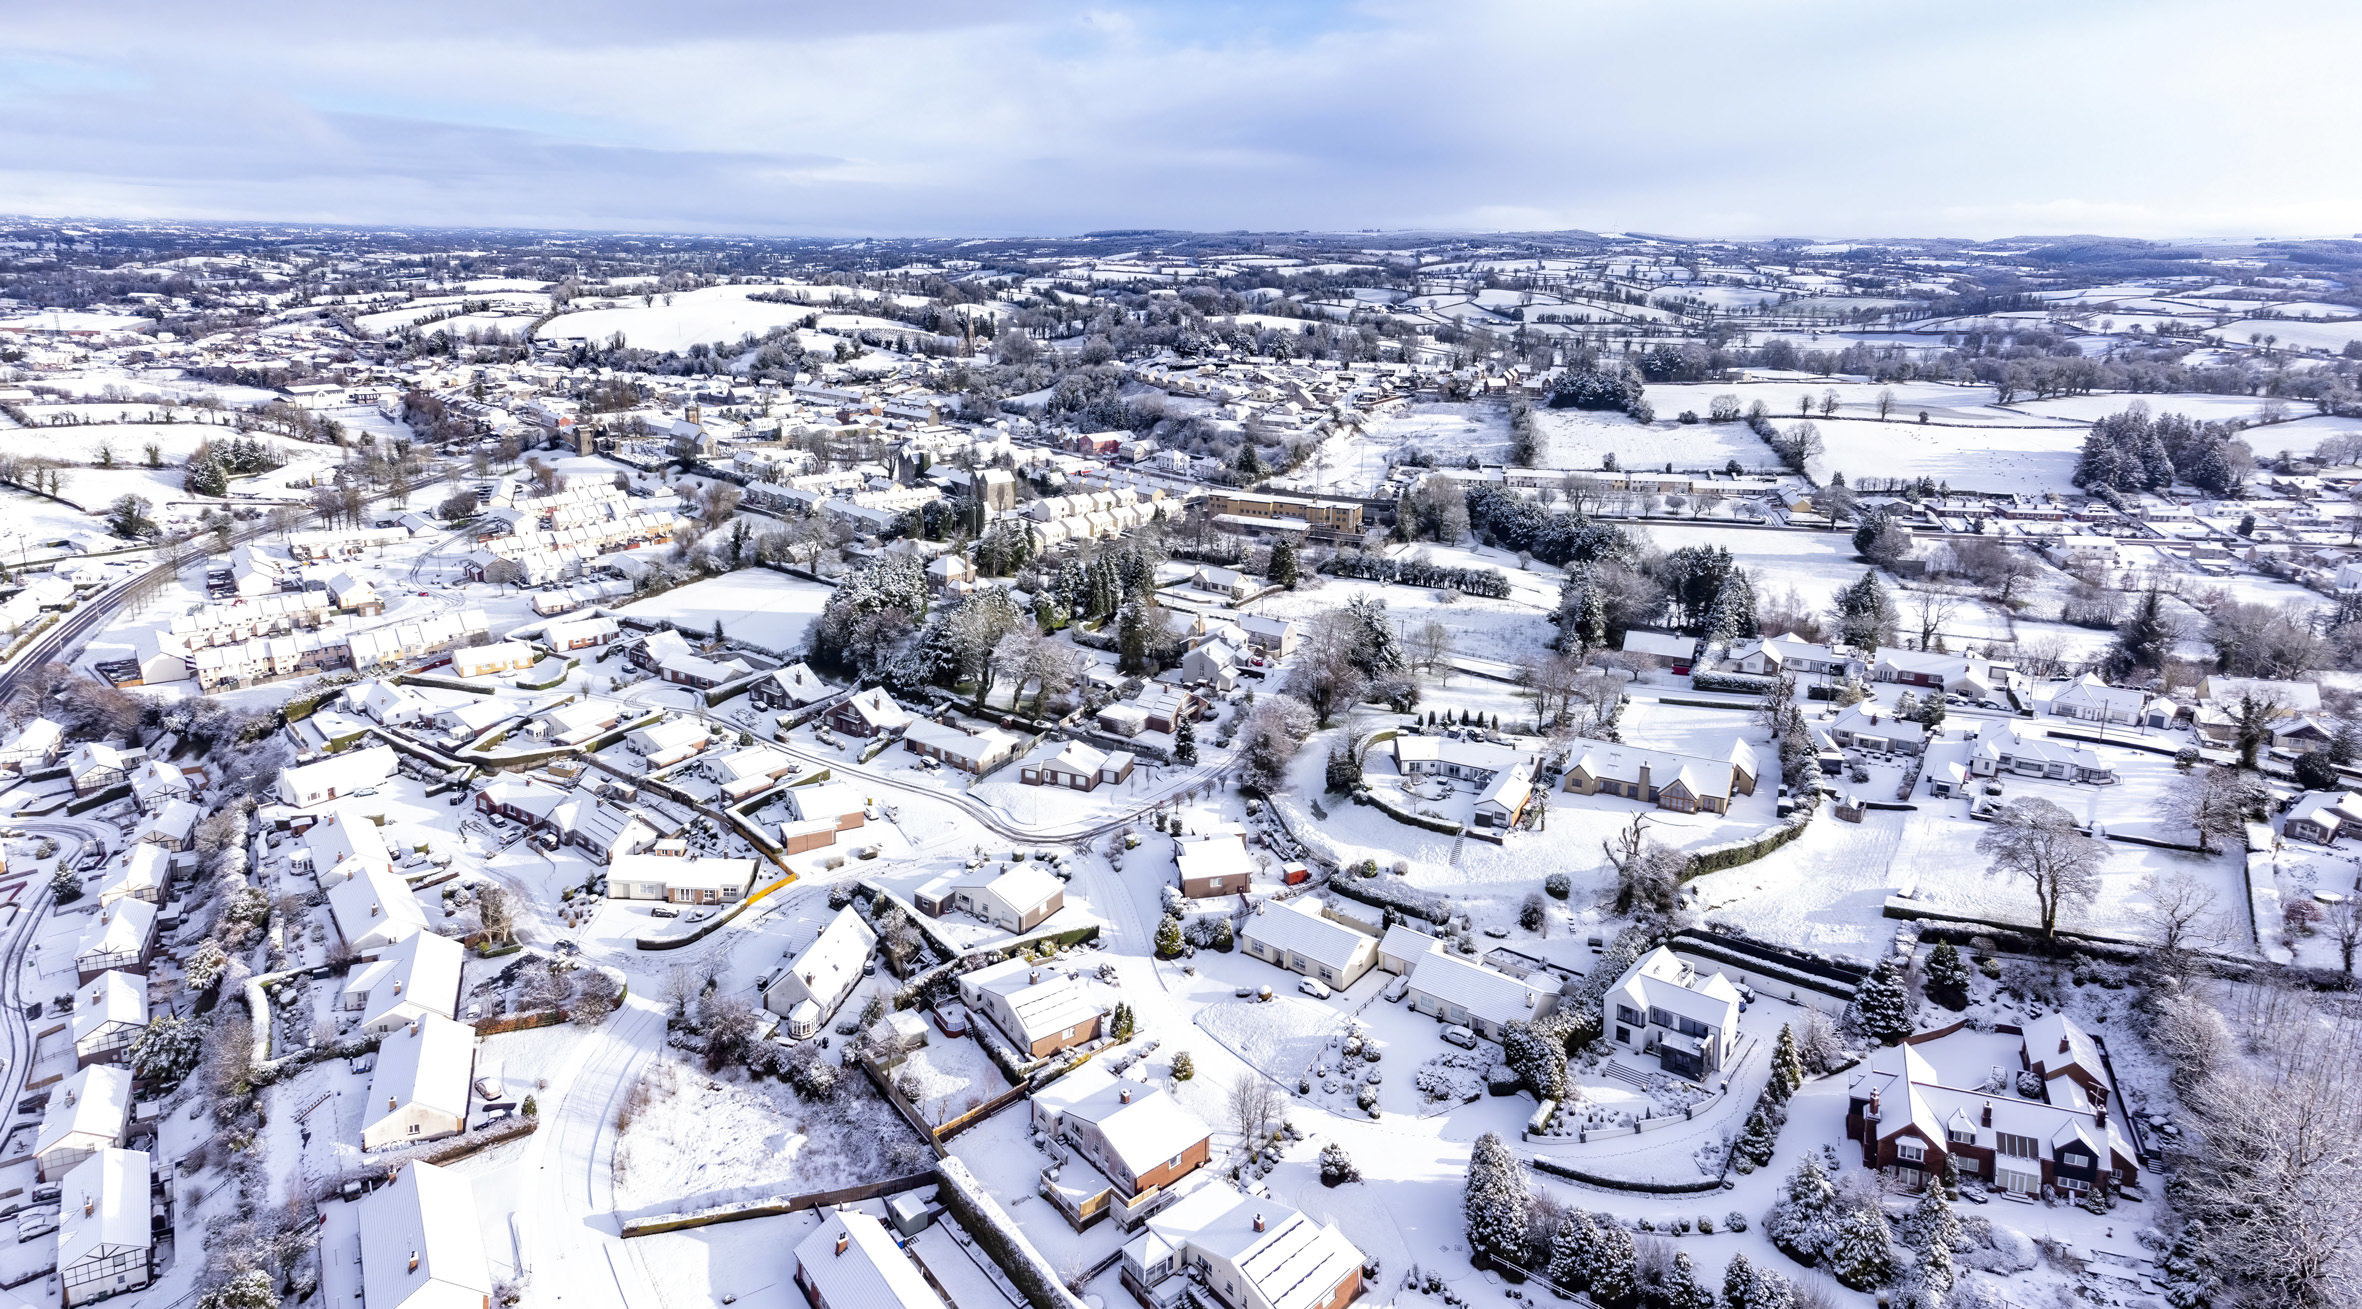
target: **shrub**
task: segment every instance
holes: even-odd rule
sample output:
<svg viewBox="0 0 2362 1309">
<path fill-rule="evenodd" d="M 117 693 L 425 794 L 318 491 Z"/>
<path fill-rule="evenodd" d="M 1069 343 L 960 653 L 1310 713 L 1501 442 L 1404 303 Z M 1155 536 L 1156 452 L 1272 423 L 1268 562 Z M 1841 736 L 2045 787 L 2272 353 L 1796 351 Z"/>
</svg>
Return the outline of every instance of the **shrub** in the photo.
<svg viewBox="0 0 2362 1309">
<path fill-rule="evenodd" d="M 1545 880 L 1544 889 L 1551 897 L 1562 901 L 1567 899 L 1571 892 L 1571 879 L 1565 873 L 1553 873 Z"/>
</svg>

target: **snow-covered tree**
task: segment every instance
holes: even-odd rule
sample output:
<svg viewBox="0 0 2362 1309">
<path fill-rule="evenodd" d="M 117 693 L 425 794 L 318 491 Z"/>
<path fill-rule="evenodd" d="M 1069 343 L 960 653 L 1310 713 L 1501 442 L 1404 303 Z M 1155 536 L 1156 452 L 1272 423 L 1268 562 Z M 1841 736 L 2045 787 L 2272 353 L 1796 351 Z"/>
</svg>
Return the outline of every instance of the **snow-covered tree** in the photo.
<svg viewBox="0 0 2362 1309">
<path fill-rule="evenodd" d="M 1963 1242 L 1962 1227 L 1939 1187 L 1928 1187 L 1903 1222 L 1906 1242 L 1918 1255 L 1916 1279 L 1939 1299 L 1948 1294 L 1957 1275 L 1952 1254 Z"/>
<path fill-rule="evenodd" d="M 199 1309 L 278 1309 L 279 1298 L 270 1273 L 261 1269 L 250 1269 L 235 1275 L 204 1293 L 198 1300 Z"/>
<path fill-rule="evenodd" d="M 1518 1163 L 1497 1134 L 1487 1132 L 1475 1142 L 1467 1172 L 1464 1205 L 1467 1236 L 1473 1251 L 1520 1265 L 1524 1263 L 1529 1204 L 1526 1183 Z"/>
<path fill-rule="evenodd" d="M 1562 1218 L 1552 1239 L 1545 1277 L 1564 1290 L 1580 1292 L 1588 1286 L 1587 1273 L 1599 1239 L 1597 1226 L 1589 1213 L 1579 1209 L 1570 1209 Z"/>
<path fill-rule="evenodd" d="M 1180 1051 L 1173 1056 L 1170 1067 L 1170 1075 L 1174 1081 L 1188 1081 L 1194 1077 L 1194 1062 L 1188 1051 Z"/>
<path fill-rule="evenodd" d="M 1182 765 L 1194 765 L 1198 760 L 1198 752 L 1193 721 L 1184 714 L 1175 725 L 1174 738 L 1174 759 Z"/>
<path fill-rule="evenodd" d="M 1522 1020 L 1515 1020 L 1503 1026 L 1502 1041 L 1505 1060 L 1537 1099 L 1563 1100 L 1567 1091 L 1565 1047 L 1554 1029 L 1537 1029 L 1536 1025 Z"/>
<path fill-rule="evenodd" d="M 1316 723 L 1312 710 L 1302 701 L 1284 693 L 1258 698 L 1237 738 L 1241 787 L 1269 793 L 1283 784 L 1288 766 Z"/>
<path fill-rule="evenodd" d="M 1772 1098 L 1769 1085 L 1753 1108 L 1738 1137 L 1732 1141 L 1730 1152 L 1733 1169 L 1745 1175 L 1769 1163 L 1775 1150 L 1779 1132 L 1784 1124 L 1786 1109 L 1782 1103 Z"/>
<path fill-rule="evenodd" d="M 2219 1282 L 2205 1224 L 2194 1219 L 2183 1227 L 2160 1263 L 2159 1278 L 2172 1309 L 2211 1309 Z"/>
<path fill-rule="evenodd" d="M 1957 1011 L 1966 1007 L 1969 999 L 1970 973 L 1958 949 L 1953 943 L 1948 941 L 1939 943 L 1931 952 L 1925 971 L 1925 991 L 1928 998 L 1948 1009 Z"/>
<path fill-rule="evenodd" d="M 1330 1141 L 1323 1146 L 1319 1158 L 1321 1180 L 1324 1186 L 1335 1186 L 1360 1180 L 1361 1175 L 1340 1142 Z"/>
<path fill-rule="evenodd" d="M 1619 1222 L 1606 1218 L 1595 1223 L 1596 1236 L 1584 1274 L 1584 1282 L 1593 1301 L 1605 1305 L 1622 1305 L 1630 1302 L 1638 1292 L 1638 1258 L 1631 1235 Z"/>
<path fill-rule="evenodd" d="M 1715 1293 L 1698 1280 L 1691 1257 L 1687 1251 L 1677 1251 L 1667 1272 L 1651 1298 L 1653 1304 L 1664 1309 L 1715 1309 Z"/>
<path fill-rule="evenodd" d="M 1168 959 L 1176 957 L 1182 952 L 1184 943 L 1181 920 L 1177 915 L 1168 913 L 1160 922 L 1155 934 L 1154 945 L 1158 957 Z"/>
<path fill-rule="evenodd" d="M 1915 1024 L 1913 1006 L 1894 961 L 1886 959 L 1862 984 L 1853 1003 L 1853 1016 L 1856 1024 L 1865 1035 L 1885 1045 L 1895 1045 L 1911 1034 Z"/>
<path fill-rule="evenodd" d="M 1298 549 L 1292 537 L 1282 534 L 1272 546 L 1265 577 L 1272 585 L 1293 590 L 1299 578 Z"/>
<path fill-rule="evenodd" d="M 1805 1067 L 1799 1046 L 1791 1027 L 1784 1022 L 1777 1038 L 1771 1061 L 1771 1075 L 1766 1086 L 1765 1094 L 1772 1099 L 1783 1102 L 1801 1085 L 1805 1075 Z"/>
<path fill-rule="evenodd" d="M 1734 1255 L 1726 1270 L 1722 1294 L 1724 1309 L 1794 1309 L 1794 1292 L 1787 1279 L 1771 1269 L 1759 1269 L 1741 1252 Z"/>
<path fill-rule="evenodd" d="M 1827 1178 L 1815 1156 L 1807 1152 L 1785 1184 L 1781 1196 L 1764 1220 L 1765 1235 L 1780 1249 L 1807 1266 L 1816 1263 L 1835 1240 L 1839 1218 L 1836 1189 Z"/>
<path fill-rule="evenodd" d="M 155 1017 L 133 1041 L 128 1053 L 129 1064 L 135 1076 L 165 1087 L 177 1086 L 198 1064 L 203 1048 L 203 1034 L 200 1028 L 176 1014 Z"/>
<path fill-rule="evenodd" d="M 1824 1253 L 1832 1272 L 1843 1285 L 1855 1290 L 1866 1291 L 1890 1282 L 1894 1273 L 1894 1252 L 1891 1230 L 1882 1212 L 1874 1206 L 1863 1206 L 1846 1215 L 1836 1228 L 1833 1239 Z"/>
<path fill-rule="evenodd" d="M 1892 597 L 1874 571 L 1865 572 L 1860 580 L 1839 591 L 1834 600 L 1837 638 L 1867 657 L 1883 645 L 1891 642 L 1898 627 L 1899 616 Z"/>
</svg>

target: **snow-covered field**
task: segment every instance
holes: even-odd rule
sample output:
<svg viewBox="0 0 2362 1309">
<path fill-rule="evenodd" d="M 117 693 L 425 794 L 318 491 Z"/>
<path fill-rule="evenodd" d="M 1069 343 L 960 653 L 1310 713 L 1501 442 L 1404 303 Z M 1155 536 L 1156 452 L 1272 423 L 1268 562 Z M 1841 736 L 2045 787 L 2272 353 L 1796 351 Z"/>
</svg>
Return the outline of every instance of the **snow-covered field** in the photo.
<svg viewBox="0 0 2362 1309">
<path fill-rule="evenodd" d="M 545 324 L 536 335 L 544 340 L 577 338 L 605 341 L 619 332 L 632 347 L 654 350 L 684 350 L 693 343 L 735 342 L 746 332 L 761 334 L 773 327 L 790 327 L 817 310 L 801 305 L 755 302 L 748 296 L 776 288 L 753 285 L 722 285 L 675 293 L 657 293 L 649 304 L 625 302 L 613 308 L 588 309 L 561 315 Z"/>
<path fill-rule="evenodd" d="M 1678 411 L 1658 408 L 1659 421 L 1646 427 L 1623 415 L 1567 409 L 1537 409 L 1533 417 L 1544 442 L 1539 467 L 1588 472 L 1602 469 L 1612 454 L 1618 467 L 1627 470 L 1657 470 L 1669 463 L 1677 470 L 1722 472 L 1732 460 L 1750 472 L 1777 470 L 1779 460 L 1745 423 L 1681 423 L 1670 421 Z"/>
<path fill-rule="evenodd" d="M 718 621 L 726 635 L 787 656 L 800 648 L 810 623 L 819 615 L 831 591 L 825 586 L 762 569 L 749 569 L 677 587 L 660 595 L 625 606 L 620 612 L 628 616 L 670 621 L 692 631 L 711 631 Z"/>
</svg>

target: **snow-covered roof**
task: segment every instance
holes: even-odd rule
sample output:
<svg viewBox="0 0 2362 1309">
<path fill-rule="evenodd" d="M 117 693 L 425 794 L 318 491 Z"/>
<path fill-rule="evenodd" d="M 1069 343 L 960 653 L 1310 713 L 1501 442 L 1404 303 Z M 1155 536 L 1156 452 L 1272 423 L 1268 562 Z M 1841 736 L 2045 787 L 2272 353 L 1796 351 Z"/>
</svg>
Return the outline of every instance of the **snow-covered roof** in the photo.
<svg viewBox="0 0 2362 1309">
<path fill-rule="evenodd" d="M 835 688 L 817 675 L 805 663 L 799 662 L 773 671 L 771 679 L 790 703 L 799 707 L 813 703 L 834 693 Z"/>
<path fill-rule="evenodd" d="M 125 971 L 111 970 L 95 978 L 78 992 L 72 1025 L 73 1038 L 78 1043 L 114 1024 L 145 1026 L 148 1020 L 147 996 L 144 979 Z"/>
<path fill-rule="evenodd" d="M 943 1300 L 935 1294 L 917 1268 L 875 1218 L 857 1210 L 845 1209 L 832 1212 L 795 1248 L 796 1259 L 803 1276 L 825 1305 L 886 1309 L 945 1309 Z"/>
<path fill-rule="evenodd" d="M 1718 1031 L 1729 1032 L 1735 1026 L 1740 998 L 1735 986 L 1721 971 L 1703 974 L 1661 945 L 1639 958 L 1618 981 L 1611 994 L 1636 998 L 1645 1006 L 1655 1006 L 1705 1023 Z"/>
<path fill-rule="evenodd" d="M 57 1267 L 63 1271 L 90 1258 L 111 1258 L 114 1253 L 147 1250 L 151 1244 L 150 1203 L 151 1157 L 144 1151 L 109 1148 L 98 1151 L 68 1171 L 61 1185 Z"/>
<path fill-rule="evenodd" d="M 1380 943 L 1380 953 L 1389 957 L 1410 960 L 1415 960 L 1440 946 L 1438 939 L 1403 923 L 1396 923 L 1388 928 Z"/>
<path fill-rule="evenodd" d="M 824 781 L 790 787 L 783 793 L 798 821 L 809 821 L 817 819 L 839 820 L 848 815 L 865 813 L 866 807 L 862 797 L 848 782 Z"/>
<path fill-rule="evenodd" d="M 109 879 L 100 892 L 101 905 L 111 905 L 116 899 L 139 898 L 160 892 L 168 881 L 170 853 L 154 842 L 139 842 L 132 845 L 124 862 Z"/>
<path fill-rule="evenodd" d="M 379 827 L 366 817 L 339 810 L 332 810 L 305 832 L 301 838 L 310 857 L 313 875 L 324 885 L 355 876 L 369 869 L 391 871 L 392 861 Z"/>
<path fill-rule="evenodd" d="M 479 1309 L 493 1290 L 472 1188 L 466 1178 L 429 1163 L 415 1162 L 403 1167 L 392 1182 L 359 1200 L 362 1300 L 369 1309 Z"/>
<path fill-rule="evenodd" d="M 1042 864 L 1027 863 L 1018 865 L 995 877 L 982 888 L 985 893 L 999 900 L 1021 917 L 1063 893 L 1064 884 Z"/>
<path fill-rule="evenodd" d="M 403 878 L 384 869 L 366 868 L 352 878 L 329 887 L 329 903 L 337 928 L 347 943 L 357 949 L 381 948 L 429 926 L 427 914 Z"/>
<path fill-rule="evenodd" d="M 282 768 L 278 778 L 278 792 L 283 802 L 298 807 L 313 803 L 330 794 L 343 795 L 382 783 L 395 774 L 397 763 L 395 750 L 383 745 L 351 750 L 308 764 Z"/>
<path fill-rule="evenodd" d="M 378 1031 L 428 1012 L 453 1018 L 465 952 L 459 941 L 422 930 L 384 950 L 377 958 L 356 967 L 349 975 L 343 992 L 348 995 L 368 997 L 361 1025 Z"/>
<path fill-rule="evenodd" d="M 1223 878 L 1227 889 L 1244 890 L 1257 868 L 1253 855 L 1246 847 L 1243 834 L 1233 831 L 1176 840 L 1175 856 L 1179 877 L 1184 883 L 1204 879 Z M 1234 876 L 1242 879 L 1233 887 L 1227 880 Z"/>
<path fill-rule="evenodd" d="M 1069 1105 L 1064 1112 L 1066 1120 L 1093 1123 L 1112 1153 L 1137 1178 L 1178 1156 L 1209 1137 L 1208 1124 L 1162 1089 L 1120 1080 Z"/>
<path fill-rule="evenodd" d="M 107 1145 L 119 1144 L 128 1124 L 132 1101 L 133 1076 L 128 1069 L 112 1064 L 93 1064 L 68 1077 L 49 1098 L 33 1149 L 37 1157 L 60 1145 L 76 1141 L 102 1140 Z"/>
<path fill-rule="evenodd" d="M 838 710 L 856 715 L 875 730 L 889 731 L 909 724 L 912 720 L 911 715 L 898 706 L 882 688 L 872 687 L 851 697 Z"/>
<path fill-rule="evenodd" d="M 1319 1224 L 1276 1198 L 1247 1196 L 1223 1182 L 1210 1182 L 1147 1221 L 1149 1231 L 1139 1241 L 1160 1240 L 1174 1249 L 1196 1249 L 1233 1266 L 1254 1286 L 1254 1300 L 1278 1309 L 1315 1309 L 1343 1279 L 1363 1262 L 1363 1256 L 1333 1224 Z"/>
<path fill-rule="evenodd" d="M 1246 920 L 1239 936 L 1271 948 L 1295 954 L 1336 970 L 1349 969 L 1358 950 L 1376 944 L 1375 938 L 1322 916 L 1319 898 L 1306 896 L 1283 903 L 1268 905 Z"/>
<path fill-rule="evenodd" d="M 670 889 L 723 892 L 734 889 L 742 893 L 751 888 L 757 864 L 754 858 L 700 857 L 636 853 L 614 855 L 610 865 L 610 877 L 614 880 L 660 882 Z"/>
<path fill-rule="evenodd" d="M 778 1005 L 809 999 L 821 1002 L 824 1007 L 833 1007 L 859 980 L 863 966 L 876 940 L 875 934 L 849 905 L 839 911 L 810 946 L 799 955 L 766 995 L 766 1004 L 775 1012 L 783 1012 Z"/>
<path fill-rule="evenodd" d="M 406 1106 L 416 1105 L 438 1113 L 464 1118 L 474 1057 L 475 1033 L 472 1027 L 437 1014 L 425 1014 L 403 1028 L 387 1033 L 380 1044 L 364 1110 L 364 1126 Z"/>
<path fill-rule="evenodd" d="M 1050 1034 L 1085 1023 L 1104 1008 L 1095 986 L 1066 970 L 1018 957 L 965 974 L 960 979 L 964 999 L 987 995 L 997 997 L 1021 1029 L 1010 1034 L 1029 1046 Z"/>
<path fill-rule="evenodd" d="M 1531 1019 L 1550 991 L 1469 960 L 1439 951 L 1412 956 L 1409 990 L 1465 1011 L 1495 1025 Z"/>
<path fill-rule="evenodd" d="M 106 904 L 78 939 L 75 957 L 78 961 L 118 955 L 136 955 L 143 950 L 150 938 L 159 912 L 157 904 L 125 897 Z"/>
</svg>

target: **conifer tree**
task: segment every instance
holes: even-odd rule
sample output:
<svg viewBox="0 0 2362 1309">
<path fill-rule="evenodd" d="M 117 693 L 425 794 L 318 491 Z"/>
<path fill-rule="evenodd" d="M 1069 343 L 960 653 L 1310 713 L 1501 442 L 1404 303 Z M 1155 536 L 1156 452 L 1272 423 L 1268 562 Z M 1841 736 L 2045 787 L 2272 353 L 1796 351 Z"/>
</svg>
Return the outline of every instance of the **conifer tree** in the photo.
<svg viewBox="0 0 2362 1309">
<path fill-rule="evenodd" d="M 1848 1214 L 1837 1227 L 1826 1254 L 1832 1272 L 1843 1285 L 1858 1291 L 1867 1291 L 1890 1281 L 1894 1271 L 1894 1251 L 1891 1231 L 1882 1212 L 1874 1207 L 1864 1206 Z"/>
<path fill-rule="evenodd" d="M 1590 1215 L 1581 1209 L 1572 1209 L 1562 1219 L 1553 1237 L 1546 1277 L 1560 1288 L 1572 1292 L 1581 1292 L 1587 1285 L 1586 1272 L 1598 1239 L 1597 1227 Z"/>
<path fill-rule="evenodd" d="M 1199 760 L 1193 720 L 1183 715 L 1175 726 L 1174 739 L 1174 755 L 1177 762 L 1186 765 L 1193 765 Z"/>
<path fill-rule="evenodd" d="M 1619 1222 L 1609 1220 L 1596 1223 L 1597 1238 L 1585 1271 L 1585 1283 L 1592 1298 L 1599 1304 L 1613 1306 L 1629 1304 L 1638 1293 L 1636 1250 L 1630 1234 Z"/>
<path fill-rule="evenodd" d="M 1273 544 L 1266 576 L 1268 581 L 1276 586 L 1293 590 L 1299 579 L 1298 550 L 1293 538 L 1283 535 Z"/>
<path fill-rule="evenodd" d="M 1854 1019 L 1864 1034 L 1884 1045 L 1897 1045 L 1915 1029 L 1912 1006 L 1895 963 L 1891 959 L 1882 962 L 1860 988 L 1854 1002 Z"/>
<path fill-rule="evenodd" d="M 1790 1025 L 1784 1023 L 1777 1038 L 1771 1062 L 1771 1075 L 1764 1094 L 1783 1103 L 1801 1084 L 1806 1074 L 1799 1046 Z"/>
<path fill-rule="evenodd" d="M 1785 1184 L 1781 1198 L 1766 1217 L 1764 1227 L 1766 1235 L 1779 1249 L 1808 1266 L 1817 1262 L 1835 1240 L 1838 1222 L 1836 1191 L 1813 1154 L 1806 1154 Z"/>
<path fill-rule="evenodd" d="M 1525 1180 L 1517 1162 L 1498 1135 L 1488 1132 L 1478 1139 L 1472 1151 L 1464 1195 L 1464 1212 L 1468 1240 L 1473 1251 L 1523 1266 L 1529 1204 Z"/>
<path fill-rule="evenodd" d="M 1691 1257 L 1687 1251 L 1675 1252 L 1671 1266 L 1651 1301 L 1665 1309 L 1715 1309 L 1715 1296 L 1713 1291 L 1698 1281 Z"/>
<path fill-rule="evenodd" d="M 1969 1000 L 1970 975 L 1957 947 L 1947 940 L 1938 944 L 1931 953 L 1925 972 L 1925 990 L 1928 998 L 1948 1009 L 1957 1011 L 1965 1008 Z"/>
</svg>

